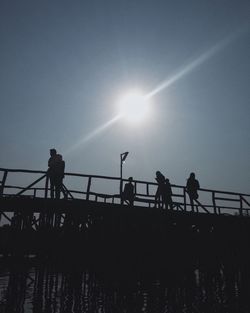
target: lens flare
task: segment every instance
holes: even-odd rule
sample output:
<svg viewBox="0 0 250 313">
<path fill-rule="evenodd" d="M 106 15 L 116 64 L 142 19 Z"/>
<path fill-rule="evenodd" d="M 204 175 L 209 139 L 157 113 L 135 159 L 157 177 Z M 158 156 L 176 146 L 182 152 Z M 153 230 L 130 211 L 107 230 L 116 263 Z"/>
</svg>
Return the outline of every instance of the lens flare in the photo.
<svg viewBox="0 0 250 313">
<path fill-rule="evenodd" d="M 118 108 L 120 117 L 121 116 L 127 121 L 135 124 L 143 122 L 148 116 L 150 111 L 150 106 L 149 101 L 141 91 L 136 90 L 132 90 L 122 96 L 118 102 Z"/>
</svg>

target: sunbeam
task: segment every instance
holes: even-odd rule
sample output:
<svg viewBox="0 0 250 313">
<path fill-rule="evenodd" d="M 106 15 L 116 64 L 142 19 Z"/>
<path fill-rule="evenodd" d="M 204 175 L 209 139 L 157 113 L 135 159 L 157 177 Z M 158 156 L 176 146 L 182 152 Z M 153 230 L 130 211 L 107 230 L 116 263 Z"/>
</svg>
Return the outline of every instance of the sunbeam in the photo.
<svg viewBox="0 0 250 313">
<path fill-rule="evenodd" d="M 221 41 L 216 44 L 211 48 L 207 51 L 202 54 L 192 62 L 185 66 L 181 69 L 175 74 L 171 77 L 166 79 L 162 83 L 149 93 L 145 96 L 148 98 L 155 96 L 155 95 L 171 85 L 183 77 L 188 74 L 200 65 L 213 56 L 228 45 L 237 38 L 238 38 L 241 33 L 245 31 L 245 28 L 242 28 L 242 29 L 230 35 Z"/>
<path fill-rule="evenodd" d="M 182 78 L 186 75 L 191 73 L 194 69 L 201 65 L 240 36 L 243 33 L 249 28 L 243 26 L 241 29 L 228 36 L 216 44 L 207 51 L 202 54 L 192 62 L 186 65 L 174 74 L 172 77 L 168 78 L 159 85 L 154 89 L 143 97 L 144 101 L 154 96 Z M 122 118 L 130 116 L 130 120 L 133 119 L 136 111 L 135 101 L 133 99 L 132 103 L 133 105 L 126 106 L 127 109 L 124 112 L 124 107 L 117 115 L 107 122 L 97 128 L 81 139 L 67 150 L 66 153 L 67 154 L 73 151 L 79 147 L 79 146 L 87 143 L 94 138 L 102 133 L 107 129 L 113 125 Z M 139 109 L 139 117 L 142 113 Z M 136 103 L 138 100 L 136 97 Z"/>
<path fill-rule="evenodd" d="M 118 121 L 122 116 L 121 115 L 117 115 L 110 120 L 97 128 L 81 139 L 69 148 L 65 153 L 65 154 L 69 154 L 71 152 L 75 150 L 80 146 L 87 143 L 95 137 L 99 135 L 104 131 L 110 127 Z"/>
</svg>

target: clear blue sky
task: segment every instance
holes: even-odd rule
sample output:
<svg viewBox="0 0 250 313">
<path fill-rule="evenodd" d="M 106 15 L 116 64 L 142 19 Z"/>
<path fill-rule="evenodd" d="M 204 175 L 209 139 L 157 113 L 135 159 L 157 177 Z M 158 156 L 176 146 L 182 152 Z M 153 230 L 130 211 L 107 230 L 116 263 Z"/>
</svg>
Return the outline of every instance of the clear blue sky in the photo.
<svg viewBox="0 0 250 313">
<path fill-rule="evenodd" d="M 249 63 L 250 49 L 250 24 L 249 20 L 250 4 L 248 0 L 206 0 L 173 0 L 107 0 L 103 1 L 63 0 L 1 0 L 0 5 L 0 107 L 0 140 L 1 144 L 0 167 L 46 170 L 50 147 L 55 147 L 65 157 L 66 171 L 115 176 L 119 176 L 119 153 L 126 151 L 130 152 L 124 168 L 124 175 L 141 180 L 154 180 L 156 170 L 161 170 L 174 184 L 184 184 L 191 170 L 196 172 L 202 187 L 245 192 L 249 193 L 250 179 L 250 67 Z M 104 131 L 72 150 L 72 146 L 116 115 L 115 101 L 119 93 L 138 86 L 148 93 L 216 46 L 220 47 L 203 61 L 153 97 L 153 117 L 138 127 L 119 121 Z"/>
</svg>

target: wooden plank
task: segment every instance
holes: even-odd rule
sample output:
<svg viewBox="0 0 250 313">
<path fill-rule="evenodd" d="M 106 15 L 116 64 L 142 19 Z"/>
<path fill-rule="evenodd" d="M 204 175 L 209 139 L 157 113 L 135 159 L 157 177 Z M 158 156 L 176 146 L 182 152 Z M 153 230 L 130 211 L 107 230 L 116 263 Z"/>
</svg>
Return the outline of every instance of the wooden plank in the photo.
<svg viewBox="0 0 250 313">
<path fill-rule="evenodd" d="M 241 200 L 237 199 L 231 199 L 227 198 L 215 197 L 215 200 L 220 200 L 227 201 L 238 202 Z"/>
<path fill-rule="evenodd" d="M 5 185 L 6 180 L 7 178 L 8 172 L 9 171 L 5 170 L 3 176 L 2 182 L 1 183 L 0 192 L 0 196 L 3 196 Z"/>
<path fill-rule="evenodd" d="M 91 178 L 90 176 L 88 180 L 87 191 L 86 200 L 89 200 L 90 191 L 91 185 L 92 176 Z"/>
<path fill-rule="evenodd" d="M 46 174 L 44 175 L 29 185 L 23 189 L 23 190 L 16 194 L 17 196 L 20 195 L 26 191 L 31 187 L 33 186 L 40 181 L 46 177 L 47 175 Z"/>
</svg>

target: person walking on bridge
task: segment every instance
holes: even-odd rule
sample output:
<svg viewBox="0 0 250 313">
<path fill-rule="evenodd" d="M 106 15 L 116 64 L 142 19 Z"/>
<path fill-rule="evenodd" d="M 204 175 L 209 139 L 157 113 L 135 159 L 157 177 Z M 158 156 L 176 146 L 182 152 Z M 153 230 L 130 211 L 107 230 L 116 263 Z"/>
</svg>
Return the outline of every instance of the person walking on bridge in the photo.
<svg viewBox="0 0 250 313">
<path fill-rule="evenodd" d="M 200 187 L 199 182 L 195 177 L 195 173 L 192 172 L 187 180 L 186 189 L 186 190 L 188 194 L 190 199 L 190 203 L 192 211 L 193 213 L 194 211 L 194 200 L 197 200 L 199 196 L 197 191 Z"/>
<path fill-rule="evenodd" d="M 58 154 L 57 153 L 56 149 L 50 149 L 50 157 L 48 161 L 48 169 L 47 173 L 50 180 L 50 192 L 51 198 L 61 199 L 60 198 L 60 194 L 61 190 L 63 193 L 63 182 L 65 166 L 65 163 L 62 158 L 62 155 Z"/>
<path fill-rule="evenodd" d="M 156 171 L 156 176 L 155 180 L 157 181 L 158 185 L 157 190 L 155 196 L 155 206 L 156 208 L 158 204 L 158 207 L 162 208 L 163 207 L 163 203 L 165 190 L 165 177 L 160 171 Z"/>
</svg>

